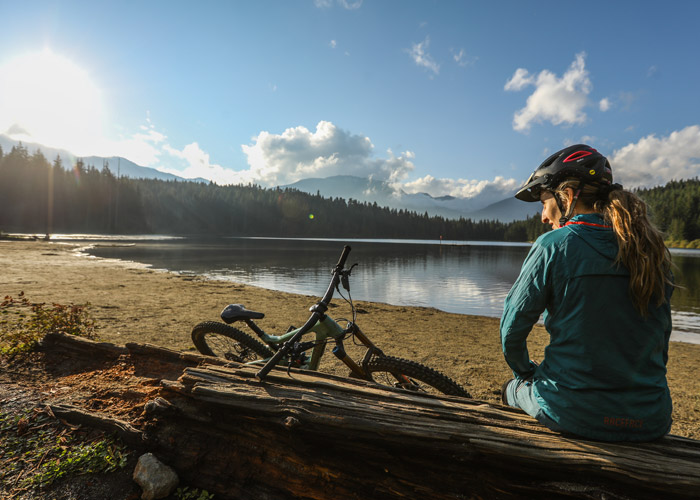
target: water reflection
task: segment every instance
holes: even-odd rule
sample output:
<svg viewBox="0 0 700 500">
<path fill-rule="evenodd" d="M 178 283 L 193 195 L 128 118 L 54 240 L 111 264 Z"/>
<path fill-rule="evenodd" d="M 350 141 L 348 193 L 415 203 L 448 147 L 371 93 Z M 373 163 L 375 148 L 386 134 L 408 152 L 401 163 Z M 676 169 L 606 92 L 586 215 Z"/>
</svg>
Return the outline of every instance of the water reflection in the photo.
<svg viewBox="0 0 700 500">
<path fill-rule="evenodd" d="M 353 272 L 351 283 L 353 299 L 405 305 L 428 306 L 451 312 L 497 317 L 501 315 L 504 299 L 518 275 L 522 263 L 529 249 L 527 245 L 472 244 L 446 245 L 410 242 L 395 243 L 384 241 L 290 240 L 231 238 L 208 240 L 181 240 L 139 241 L 133 246 L 96 246 L 89 252 L 96 256 L 130 260 L 149 264 L 153 267 L 235 281 L 273 289 L 318 296 L 325 292 L 330 276 L 330 271 L 337 261 L 344 242 L 353 247 L 348 263 L 360 263 Z M 700 342 L 700 255 L 700 251 L 677 251 L 673 250 L 675 281 L 683 287 L 675 290 L 672 302 L 674 329 L 685 334 L 674 334 L 675 340 Z"/>
</svg>

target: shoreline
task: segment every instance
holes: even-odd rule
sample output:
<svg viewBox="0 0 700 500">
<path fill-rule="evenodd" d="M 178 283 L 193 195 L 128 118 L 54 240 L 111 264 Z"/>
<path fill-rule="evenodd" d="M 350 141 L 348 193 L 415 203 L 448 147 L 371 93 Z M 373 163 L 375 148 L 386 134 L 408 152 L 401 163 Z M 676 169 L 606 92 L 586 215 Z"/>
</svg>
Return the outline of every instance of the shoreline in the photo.
<svg viewBox="0 0 700 500">
<path fill-rule="evenodd" d="M 47 241 L 59 245 L 76 246 L 83 250 L 80 255 L 89 258 L 110 258 L 93 256 L 90 252 L 92 248 L 133 247 L 142 242 L 150 242 L 156 240 L 170 240 L 187 239 L 187 236 L 151 235 L 91 235 L 83 234 L 69 235 L 55 234 L 55 239 Z M 236 239 L 290 240 L 299 241 L 368 242 L 384 244 L 389 243 L 413 243 L 425 245 L 433 245 L 458 246 L 462 245 L 483 246 L 493 245 L 504 246 L 523 246 L 531 243 L 522 243 L 483 241 L 466 241 L 441 243 L 437 240 L 379 239 L 355 239 L 351 240 L 331 238 L 288 238 L 266 237 L 225 237 Z M 674 328 L 669 341 L 700 345 L 700 332 L 694 324 L 687 324 L 685 311 L 672 310 Z M 203 279 L 265 288 L 265 285 L 239 281 L 222 276 L 186 271 L 179 271 L 156 267 L 136 261 L 115 258 L 123 265 L 130 265 L 159 272 L 164 271 L 179 276 L 196 276 Z M 496 315 L 491 309 L 485 313 L 470 311 L 463 311 L 452 309 L 438 309 L 444 313 L 464 315 L 474 315 L 500 319 L 500 311 Z M 266 289 L 283 293 L 316 295 L 317 291 L 299 290 L 286 290 L 282 287 Z M 365 302 L 375 302 L 400 307 L 432 307 L 429 305 L 419 304 L 381 302 L 369 299 Z M 700 249 L 691 249 L 673 248 L 674 253 L 681 255 L 689 252 L 700 255 Z M 47 242 L 36 238 L 36 235 L 14 235 L 25 237 L 22 241 Z M 687 327 L 684 329 L 676 329 L 679 325 Z"/>
<path fill-rule="evenodd" d="M 318 296 L 287 293 L 234 282 L 213 280 L 195 275 L 181 275 L 119 260 L 77 256 L 76 249 L 84 245 L 69 242 L 21 241 L 2 240 L 0 246 L 0 295 L 18 296 L 22 290 L 31 302 L 90 304 L 89 311 L 97 323 L 99 340 L 122 345 L 128 342 L 148 343 L 183 351 L 194 349 L 189 335 L 193 326 L 201 321 L 218 321 L 220 312 L 228 303 L 243 303 L 247 308 L 267 314 L 258 324 L 269 333 L 285 332 L 290 325 L 300 326 L 308 317 L 308 308 L 318 300 Z M 357 322 L 362 329 L 386 354 L 420 362 L 441 371 L 463 385 L 477 399 L 499 403 L 501 383 L 512 376 L 502 356 L 498 318 L 450 313 L 427 307 L 396 306 L 382 303 L 355 301 L 358 311 Z M 695 373 L 695 367 L 700 366 L 700 345 L 674 341 L 669 348 L 668 378 L 674 403 L 674 426 L 671 433 L 700 439 L 700 380 Z M 536 325 L 528 340 L 531 359 L 542 359 L 548 336 L 542 325 Z M 322 360 L 320 370 L 347 376 L 343 366 L 328 351 Z M 336 318 L 349 317 L 350 309 L 342 300 L 332 302 L 329 314 Z M 348 350 L 356 360 L 358 355 Z"/>
</svg>

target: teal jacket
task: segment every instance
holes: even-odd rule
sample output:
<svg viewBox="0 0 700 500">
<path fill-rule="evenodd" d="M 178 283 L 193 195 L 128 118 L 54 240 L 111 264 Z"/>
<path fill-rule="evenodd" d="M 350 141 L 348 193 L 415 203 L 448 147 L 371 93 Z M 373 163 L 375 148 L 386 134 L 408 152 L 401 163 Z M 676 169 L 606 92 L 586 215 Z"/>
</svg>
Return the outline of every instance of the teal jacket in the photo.
<svg viewBox="0 0 700 500">
<path fill-rule="evenodd" d="M 537 400 L 545 413 L 567 431 L 586 438 L 609 441 L 648 441 L 662 436 L 670 430 L 672 405 L 666 378 L 669 339 L 672 327 L 670 308 L 671 286 L 667 287 L 665 303 L 658 307 L 653 303 L 646 318 L 636 311 L 628 294 L 629 274 L 625 267 L 613 264 L 618 250 L 615 235 L 598 214 L 586 214 L 573 217 L 569 224 L 539 237 L 528 254 L 519 276 L 506 299 L 501 324 L 501 337 L 504 356 L 517 379 L 532 379 Z M 529 333 L 544 311 L 544 326 L 551 336 L 540 366 L 531 363 L 526 342 Z"/>
</svg>

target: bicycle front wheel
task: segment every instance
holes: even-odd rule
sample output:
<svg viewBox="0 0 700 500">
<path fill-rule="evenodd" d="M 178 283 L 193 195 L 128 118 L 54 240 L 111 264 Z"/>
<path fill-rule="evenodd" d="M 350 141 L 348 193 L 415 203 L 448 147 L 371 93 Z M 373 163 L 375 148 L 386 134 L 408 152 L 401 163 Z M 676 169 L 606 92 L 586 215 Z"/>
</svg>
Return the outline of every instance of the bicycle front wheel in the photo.
<svg viewBox="0 0 700 500">
<path fill-rule="evenodd" d="M 373 381 L 379 384 L 411 391 L 432 394 L 445 394 L 471 398 L 470 394 L 456 382 L 438 371 L 416 362 L 389 356 L 378 356 L 369 361 L 365 367 Z"/>
<path fill-rule="evenodd" d="M 194 327 L 191 334 L 193 343 L 199 352 L 205 355 L 215 356 L 242 363 L 268 358 L 274 355 L 272 350 L 251 336 L 237 329 L 222 323 L 214 322 L 203 322 Z"/>
</svg>

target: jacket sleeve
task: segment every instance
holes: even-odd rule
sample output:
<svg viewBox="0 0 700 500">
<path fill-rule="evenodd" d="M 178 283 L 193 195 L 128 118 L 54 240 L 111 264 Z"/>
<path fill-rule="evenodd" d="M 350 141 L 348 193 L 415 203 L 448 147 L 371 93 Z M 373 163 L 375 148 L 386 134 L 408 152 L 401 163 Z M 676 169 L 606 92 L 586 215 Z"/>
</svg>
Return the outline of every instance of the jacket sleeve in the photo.
<svg viewBox="0 0 700 500">
<path fill-rule="evenodd" d="M 530 361 L 527 345 L 527 338 L 532 328 L 546 307 L 548 291 L 548 253 L 544 247 L 535 242 L 522 267 L 520 274 L 504 302 L 504 312 L 501 319 L 500 328 L 502 347 L 506 362 L 511 368 L 515 377 L 521 379 L 527 379 L 534 375 L 536 365 Z"/>
</svg>

